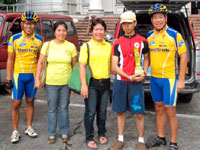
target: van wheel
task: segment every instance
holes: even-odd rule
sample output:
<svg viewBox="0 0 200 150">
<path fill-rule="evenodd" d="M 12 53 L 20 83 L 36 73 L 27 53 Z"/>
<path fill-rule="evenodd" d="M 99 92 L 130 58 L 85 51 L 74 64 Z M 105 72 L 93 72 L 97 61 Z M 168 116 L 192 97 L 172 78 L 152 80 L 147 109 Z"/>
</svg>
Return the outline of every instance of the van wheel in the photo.
<svg viewBox="0 0 200 150">
<path fill-rule="evenodd" d="M 192 100 L 193 94 L 191 93 L 187 94 L 179 94 L 178 97 L 178 101 L 182 102 L 183 103 L 188 103 Z"/>
</svg>

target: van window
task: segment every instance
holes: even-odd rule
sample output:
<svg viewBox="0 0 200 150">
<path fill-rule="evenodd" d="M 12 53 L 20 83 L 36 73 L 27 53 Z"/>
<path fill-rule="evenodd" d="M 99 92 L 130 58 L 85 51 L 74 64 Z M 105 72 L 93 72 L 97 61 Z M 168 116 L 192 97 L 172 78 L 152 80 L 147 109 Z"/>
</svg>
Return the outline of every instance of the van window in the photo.
<svg viewBox="0 0 200 150">
<path fill-rule="evenodd" d="M 21 23 L 21 19 L 16 19 L 14 23 L 13 24 L 12 28 L 10 30 L 7 35 L 6 34 L 10 26 L 10 25 L 14 19 L 15 18 L 8 18 L 5 23 L 2 36 L 2 41 L 5 37 L 6 36 L 6 38 L 5 42 L 8 42 L 11 36 L 20 32 L 21 32 L 21 28 L 20 23 Z"/>
<path fill-rule="evenodd" d="M 42 23 L 42 27 L 43 35 L 46 39 L 50 39 L 54 38 L 53 27 L 52 29 L 51 21 L 47 20 L 43 20 Z"/>
<path fill-rule="evenodd" d="M 10 25 L 14 19 L 15 18 L 8 18 L 5 23 L 4 26 L 2 37 L 1 41 L 2 40 L 3 42 L 3 40 L 6 35 L 8 29 Z M 5 42 L 8 42 L 8 38 L 11 38 L 7 36 L 7 38 Z M 12 33 L 8 33 L 11 34 L 12 36 Z M 9 36 L 10 36 L 10 35 L 9 34 Z"/>
<path fill-rule="evenodd" d="M 4 17 L 0 16 L 0 28 L 1 28 L 3 20 L 3 18 Z"/>
<path fill-rule="evenodd" d="M 72 22 L 68 20 L 66 20 L 64 21 L 67 26 L 68 30 L 67 28 L 67 36 L 75 36 L 76 35 L 76 31 L 74 26 Z M 53 21 L 54 25 L 58 20 L 56 21 Z"/>
<path fill-rule="evenodd" d="M 39 35 L 41 35 L 41 33 L 40 22 L 39 20 L 36 24 L 36 27 L 34 32 Z"/>
<path fill-rule="evenodd" d="M 21 24 L 20 26 L 21 23 L 21 19 L 17 19 L 14 23 L 11 29 L 10 30 L 12 33 L 12 35 L 16 34 L 20 32 L 21 32 Z"/>
</svg>

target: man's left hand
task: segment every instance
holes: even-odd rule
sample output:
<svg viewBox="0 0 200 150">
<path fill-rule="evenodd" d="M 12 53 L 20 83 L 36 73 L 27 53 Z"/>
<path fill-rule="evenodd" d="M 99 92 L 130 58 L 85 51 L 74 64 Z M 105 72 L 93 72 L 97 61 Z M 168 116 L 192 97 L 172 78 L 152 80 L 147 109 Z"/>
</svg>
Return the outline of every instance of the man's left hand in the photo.
<svg viewBox="0 0 200 150">
<path fill-rule="evenodd" d="M 177 92 L 181 92 L 185 87 L 185 83 L 184 80 L 178 80 L 177 87 Z"/>
</svg>

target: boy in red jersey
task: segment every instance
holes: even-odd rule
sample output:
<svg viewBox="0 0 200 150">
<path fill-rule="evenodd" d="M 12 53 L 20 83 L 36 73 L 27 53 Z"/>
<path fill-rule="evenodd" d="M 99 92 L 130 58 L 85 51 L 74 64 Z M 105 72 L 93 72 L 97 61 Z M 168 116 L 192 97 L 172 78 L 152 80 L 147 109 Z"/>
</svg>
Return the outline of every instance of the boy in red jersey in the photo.
<svg viewBox="0 0 200 150">
<path fill-rule="evenodd" d="M 124 132 L 126 117 L 126 111 L 129 110 L 135 115 L 136 119 L 136 124 L 138 132 L 139 137 L 138 142 L 138 150 L 145 150 L 146 148 L 144 142 L 144 110 L 145 112 L 144 103 L 144 90 L 142 82 L 143 81 L 148 68 L 149 62 L 149 56 L 148 52 L 149 52 L 147 41 L 145 38 L 135 33 L 135 28 L 137 24 L 136 17 L 134 13 L 129 11 L 123 13 L 120 17 L 120 22 L 122 25 L 123 30 L 125 34 L 115 41 L 112 47 L 112 69 L 116 74 L 116 78 L 114 82 L 113 89 L 113 97 L 112 110 L 117 113 L 118 137 L 117 142 L 109 149 L 114 150 L 121 149 L 124 144 Z M 142 56 L 144 56 L 144 68 L 141 67 L 141 63 L 140 61 Z"/>
</svg>

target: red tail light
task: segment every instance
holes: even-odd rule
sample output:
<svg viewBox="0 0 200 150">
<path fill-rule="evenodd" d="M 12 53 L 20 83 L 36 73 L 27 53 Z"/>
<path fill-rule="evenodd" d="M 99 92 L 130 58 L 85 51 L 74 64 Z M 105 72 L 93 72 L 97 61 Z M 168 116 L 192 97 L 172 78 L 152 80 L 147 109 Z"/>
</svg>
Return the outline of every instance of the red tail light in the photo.
<svg viewBox="0 0 200 150">
<path fill-rule="evenodd" d="M 200 73 L 196 73 L 196 76 L 200 76 Z"/>
</svg>

